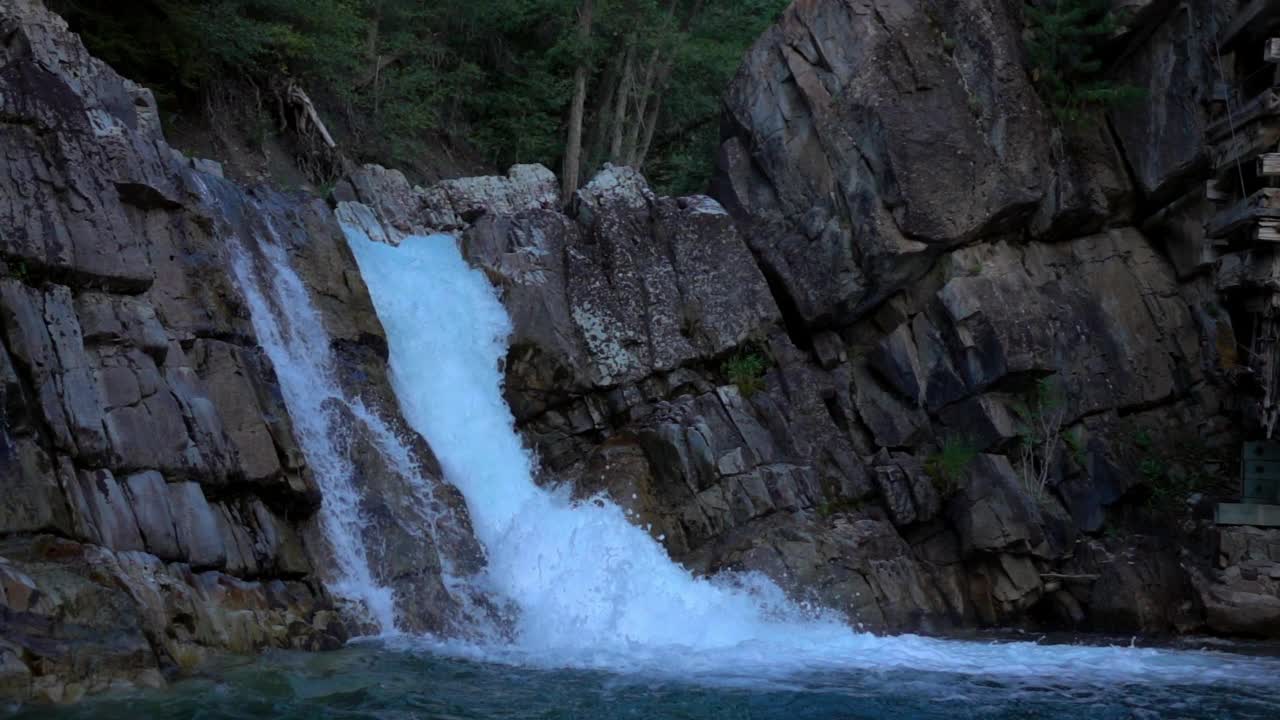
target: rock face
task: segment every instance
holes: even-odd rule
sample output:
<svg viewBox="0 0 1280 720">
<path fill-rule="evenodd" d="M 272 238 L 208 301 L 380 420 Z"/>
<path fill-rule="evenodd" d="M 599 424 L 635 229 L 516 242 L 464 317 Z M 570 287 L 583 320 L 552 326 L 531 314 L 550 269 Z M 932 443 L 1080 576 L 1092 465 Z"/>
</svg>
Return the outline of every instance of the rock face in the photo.
<svg viewBox="0 0 1280 720">
<path fill-rule="evenodd" d="M 693 571 L 763 570 L 796 595 L 841 610 L 864 627 L 890 631 L 984 624 L 1156 632 L 1197 630 L 1269 636 L 1273 589 L 1260 569 L 1241 584 L 1236 549 L 1214 559 L 1200 549 L 1220 542 L 1192 491 L 1229 493 L 1239 439 L 1236 401 L 1223 381 L 1235 363 L 1235 336 L 1202 260 L 1202 131 L 1209 121 L 1199 101 L 1213 24 L 1190 3 L 1126 3 L 1117 72 L 1153 98 L 1068 131 L 1057 126 L 1032 85 L 1020 39 L 1023 22 L 1018 3 L 797 0 L 751 51 L 729 92 L 714 198 L 658 198 L 632 169 L 608 167 L 572 197 L 556 200 L 548 172 L 529 169 L 443 188 L 416 188 L 378 167 L 352 177 L 347 212 L 390 243 L 402 232 L 450 231 L 500 290 L 515 326 L 505 370 L 508 401 L 548 480 L 570 480 L 583 497 L 606 491 Z M 1222 531 L 1223 548 L 1240 545 L 1236 531 Z M 1148 140 L 1153 131 L 1173 146 L 1159 149 Z"/>
<path fill-rule="evenodd" d="M 385 375 L 385 340 L 340 230 L 325 205 L 260 190 L 248 193 L 219 178 L 215 163 L 187 160 L 164 144 L 152 96 L 89 56 L 64 23 L 35 0 L 15 0 L 0 7 L 0 289 L 0 610 L 0 697 L 60 701 L 124 683 L 158 684 L 216 651 L 252 652 L 266 647 L 325 648 L 341 645 L 360 618 L 338 609 L 321 582 L 332 565 L 317 516 L 321 491 L 302 451 L 273 366 L 260 347 L 229 262 L 236 243 L 256 259 L 257 245 L 268 240 L 283 247 L 310 288 L 331 337 L 340 381 L 360 388 L 369 410 L 407 437 Z M 350 453 L 362 480 L 380 491 L 364 507 L 395 554 L 374 572 L 403 598 L 405 628 L 442 629 L 452 608 L 440 578 L 438 548 L 421 538 L 413 510 L 396 501 L 409 495 L 403 471 L 355 438 Z M 436 500 L 457 510 L 461 528 L 449 539 L 464 573 L 483 563 L 455 491 L 441 487 Z M 439 476 L 430 451 L 419 438 L 410 443 L 419 468 L 433 484 Z"/>
<path fill-rule="evenodd" d="M 658 197 L 635 170 L 609 166 L 569 199 L 546 168 L 517 165 L 507 177 L 458 179 L 416 189 L 398 172 L 367 166 L 335 189 L 339 217 L 392 244 L 409 234 L 450 231 L 499 289 L 515 324 L 505 368 L 507 399 L 547 481 L 569 481 L 582 498 L 606 491 L 693 571 L 762 570 L 795 596 L 841 611 L 863 628 L 890 631 L 1012 624 L 1134 632 L 1200 631 L 1270 637 L 1280 634 L 1276 532 L 1211 526 L 1204 510 L 1214 494 L 1229 494 L 1243 402 L 1225 382 L 1238 373 L 1235 331 L 1221 292 L 1259 282 L 1246 263 L 1225 256 L 1211 277 L 1202 188 L 1205 77 L 1217 3 L 1127 1 L 1114 72 L 1151 93 L 1147 102 L 1064 132 L 1036 96 L 1021 44 L 1021 4 L 958 0 L 797 0 L 750 52 L 728 95 L 713 196 Z M 432 451 L 400 419 L 386 376 L 384 336 L 338 225 L 325 204 L 225 182 L 214 163 L 186 159 L 164 144 L 153 98 L 96 61 L 37 0 L 10 0 L 0 11 L 0 491 L 0 697 L 64 700 L 122 684 L 158 684 L 216 651 L 336 647 L 365 620 L 324 589 L 336 570 L 323 521 L 324 486 L 307 460 L 276 369 L 262 347 L 233 260 L 268 281 L 279 256 L 296 270 L 321 321 L 340 394 L 322 408 L 344 429 L 338 451 L 360 487 L 376 553 L 371 574 L 397 594 L 402 628 L 456 633 L 479 600 L 453 597 L 440 572 L 477 573 L 484 563 L 457 492 L 441 483 Z M 421 482 L 446 522 L 422 538 Z M 404 444 L 402 456 L 388 457 L 384 438 Z"/>
<path fill-rule="evenodd" d="M 915 280 L 939 254 L 959 244 L 1024 227 L 1037 235 L 1095 230 L 1124 217 L 1133 197 L 1118 150 L 1104 130 L 1084 130 L 1066 136 L 1055 130 L 1022 62 L 1020 16 L 1012 3 L 800 0 L 750 51 L 727 98 L 728 137 L 722 148 L 716 194 L 732 212 L 752 223 L 746 239 L 803 321 L 811 325 L 844 325 Z"/>
</svg>

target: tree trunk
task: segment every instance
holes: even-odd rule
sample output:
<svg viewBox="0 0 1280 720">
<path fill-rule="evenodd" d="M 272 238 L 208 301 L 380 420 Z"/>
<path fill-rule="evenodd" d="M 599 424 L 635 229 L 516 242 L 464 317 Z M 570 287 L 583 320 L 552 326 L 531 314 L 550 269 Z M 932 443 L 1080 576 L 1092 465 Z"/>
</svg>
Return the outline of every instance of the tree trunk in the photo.
<svg viewBox="0 0 1280 720">
<path fill-rule="evenodd" d="M 648 107 L 654 95 L 653 86 L 658 67 L 661 61 L 660 50 L 656 47 L 651 53 L 637 97 L 638 102 L 633 122 L 628 126 L 625 141 L 623 147 L 623 156 L 625 164 L 634 167 L 638 165 L 637 148 L 641 130 L 646 118 Z"/>
<path fill-rule="evenodd" d="M 373 115 L 376 120 L 379 111 L 380 89 L 380 73 L 382 69 L 382 58 L 379 52 L 380 38 L 380 26 L 382 18 L 383 3 L 379 0 L 374 6 L 373 15 L 369 24 L 367 36 L 367 53 L 371 61 L 371 68 L 368 74 L 369 82 L 373 84 L 374 99 L 373 108 Z M 357 89 L 361 88 L 367 83 L 358 83 Z"/>
<path fill-rule="evenodd" d="M 624 130 L 627 120 L 627 111 L 632 87 L 634 83 L 634 39 L 630 36 L 627 41 L 620 84 L 615 103 L 609 158 L 610 161 L 616 163 L 622 161 Z"/>
<path fill-rule="evenodd" d="M 647 113 L 643 120 L 643 137 L 637 148 L 634 161 L 629 163 L 638 169 L 642 168 L 650 152 L 660 117 L 664 94 L 671 76 L 675 68 L 675 55 L 674 51 L 663 59 L 655 74 L 651 103 L 647 106 Z M 680 33 L 687 33 L 703 7 L 704 0 L 696 0 L 681 22 Z"/>
<path fill-rule="evenodd" d="M 662 96 L 656 93 L 644 123 L 644 135 L 643 140 L 639 147 L 635 160 L 632 164 L 637 170 L 642 169 L 651 147 L 661 110 Z"/>
<path fill-rule="evenodd" d="M 586 98 L 588 76 L 590 69 L 589 60 L 584 57 L 579 62 L 574 74 L 574 91 L 571 103 L 568 131 L 562 169 L 562 200 L 567 201 L 578 188 L 582 145 L 583 116 Z M 579 12 L 578 36 L 581 46 L 585 47 L 590 38 L 593 8 L 593 0 L 582 0 Z"/>
<path fill-rule="evenodd" d="M 594 112 L 589 115 L 591 127 L 585 142 L 583 160 L 586 169 L 598 167 L 606 158 L 614 104 L 621 72 L 622 58 L 616 58 L 608 64 L 603 78 L 597 88 Z"/>
</svg>

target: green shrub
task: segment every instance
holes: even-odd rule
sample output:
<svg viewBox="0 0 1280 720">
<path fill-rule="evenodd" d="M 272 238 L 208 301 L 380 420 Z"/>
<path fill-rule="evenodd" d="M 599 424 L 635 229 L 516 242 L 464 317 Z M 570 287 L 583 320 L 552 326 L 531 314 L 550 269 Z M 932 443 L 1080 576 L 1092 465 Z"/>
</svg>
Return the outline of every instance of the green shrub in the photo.
<svg viewBox="0 0 1280 720">
<path fill-rule="evenodd" d="M 1175 515 L 1185 511 L 1188 498 L 1194 493 L 1201 491 L 1206 484 L 1206 480 L 1203 476 L 1172 470 L 1161 460 L 1149 458 L 1142 462 L 1139 469 L 1144 481 L 1149 487 L 1150 493 L 1146 501 L 1147 509 Z"/>
<path fill-rule="evenodd" d="M 1062 439 L 1062 426 L 1068 415 L 1068 406 L 1066 394 L 1052 376 L 1038 380 L 1031 401 L 1014 403 L 1013 409 L 1018 417 L 1019 451 L 1020 455 L 1019 469 L 1024 489 L 1030 497 L 1039 502 L 1045 498 L 1053 467 L 1057 456 L 1058 444 Z"/>
<path fill-rule="evenodd" d="M 967 470 L 978 454 L 978 449 L 968 440 L 955 437 L 945 438 L 939 451 L 927 457 L 925 464 L 925 471 L 932 478 L 935 488 L 943 495 L 950 495 L 957 489 Z"/>
<path fill-rule="evenodd" d="M 1085 433 L 1082 425 L 1063 433 L 1063 438 L 1066 444 L 1071 449 L 1071 454 L 1077 465 L 1083 468 L 1087 462 L 1087 448 L 1085 440 Z"/>
<path fill-rule="evenodd" d="M 736 385 L 742 394 L 749 397 L 764 387 L 763 378 L 768 365 L 764 357 L 756 351 L 742 350 L 732 356 L 723 363 L 721 369 L 728 382 Z"/>
<path fill-rule="evenodd" d="M 587 128 L 604 129 L 610 79 L 620 76 L 623 45 L 634 45 L 636 84 L 648 73 L 665 76 L 649 91 L 659 111 L 642 165 L 656 190 L 678 194 L 705 191 L 718 145 L 721 96 L 751 44 L 787 4 L 785 0 L 737 0 L 732 3 L 684 3 L 637 0 L 596 2 L 591 38 L 584 42 L 577 35 L 579 0 L 47 0 L 83 38 L 88 49 L 124 75 L 153 89 L 166 118 L 207 116 L 206 100 L 224 90 L 236 91 L 231 108 L 253 105 L 277 113 L 276 85 L 294 81 L 308 93 L 344 152 L 358 162 L 377 162 L 412 170 L 435 152 L 460 150 L 464 168 L 477 161 L 502 169 L 514 163 L 538 162 L 558 168 L 565 141 L 565 121 L 579 64 L 589 69 Z M 599 156 L 583 167 L 589 177 L 605 158 Z"/>
</svg>

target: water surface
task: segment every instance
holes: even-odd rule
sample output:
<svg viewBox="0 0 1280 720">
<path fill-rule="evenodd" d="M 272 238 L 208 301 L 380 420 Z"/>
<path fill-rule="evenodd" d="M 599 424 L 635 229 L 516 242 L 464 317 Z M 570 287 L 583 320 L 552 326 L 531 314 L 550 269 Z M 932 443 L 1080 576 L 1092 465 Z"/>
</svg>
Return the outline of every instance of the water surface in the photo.
<svg viewBox="0 0 1280 720">
<path fill-rule="evenodd" d="M 464 658 L 446 648 L 380 643 L 359 643 L 341 651 L 326 654 L 272 653 L 252 662 L 228 666 L 199 679 L 180 682 L 164 690 L 91 699 L 78 706 L 52 711 L 44 707 L 17 713 L 14 720 L 253 719 L 489 719 L 682 718 L 690 720 L 762 720 L 930 718 L 1084 718 L 1091 720 L 1150 718 L 1226 719 L 1232 718 L 1280 719 L 1280 680 L 1274 660 L 1223 653 L 1170 653 L 1184 658 L 1215 659 L 1240 669 L 1263 673 L 1235 685 L 1124 679 L 1109 683 L 1104 676 L 1020 677 L 898 669 L 763 673 L 761 677 L 696 675 L 682 679 L 671 673 L 620 673 L 581 669 L 549 669 Z"/>
</svg>

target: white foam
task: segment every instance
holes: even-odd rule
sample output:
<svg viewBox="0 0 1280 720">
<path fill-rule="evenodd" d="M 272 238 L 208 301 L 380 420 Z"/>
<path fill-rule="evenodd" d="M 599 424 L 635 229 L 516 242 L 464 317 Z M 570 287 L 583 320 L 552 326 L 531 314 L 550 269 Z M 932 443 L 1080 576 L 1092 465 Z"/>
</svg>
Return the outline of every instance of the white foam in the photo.
<svg viewBox="0 0 1280 720">
<path fill-rule="evenodd" d="M 608 501 L 573 503 L 566 492 L 540 488 L 533 482 L 532 459 L 523 447 L 501 393 L 500 367 L 511 326 L 502 304 L 482 273 L 467 266 L 451 236 L 409 237 L 399 248 L 370 241 L 352 224 L 346 231 L 388 337 L 393 382 L 407 420 L 429 440 L 449 479 L 463 491 L 479 538 L 488 552 L 488 587 L 520 608 L 513 643 L 502 647 L 433 642 L 435 650 L 489 660 L 525 664 L 729 677 L 757 678 L 804 671 L 905 669 L 1054 679 L 1079 678 L 1189 682 L 1246 681 L 1276 672 L 1276 663 L 1215 654 L 1141 649 L 947 641 L 914 636 L 882 637 L 856 632 L 832 618 L 791 604 L 777 587 L 759 576 L 699 579 L 670 561 L 663 548 Z"/>
</svg>

